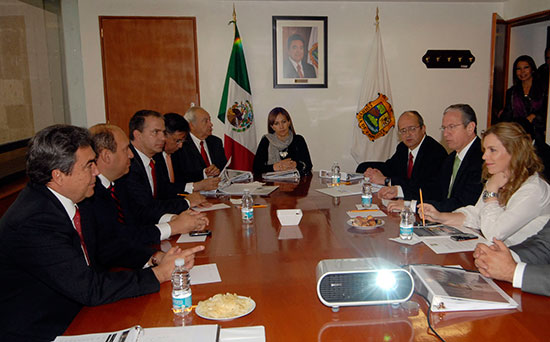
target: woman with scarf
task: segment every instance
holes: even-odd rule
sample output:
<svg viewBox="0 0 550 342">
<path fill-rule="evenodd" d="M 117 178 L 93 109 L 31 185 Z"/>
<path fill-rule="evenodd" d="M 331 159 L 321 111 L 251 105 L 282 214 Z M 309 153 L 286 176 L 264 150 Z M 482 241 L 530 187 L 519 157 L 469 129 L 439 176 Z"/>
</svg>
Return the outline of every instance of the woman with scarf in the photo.
<svg viewBox="0 0 550 342">
<path fill-rule="evenodd" d="M 303 175 L 309 174 L 312 168 L 312 164 L 307 145 L 303 137 L 296 134 L 289 114 L 283 107 L 276 107 L 270 111 L 268 118 L 268 134 L 264 135 L 259 144 L 254 160 L 253 169 L 255 174 L 259 175 L 266 172 L 281 171 L 296 169 Z"/>
<path fill-rule="evenodd" d="M 521 118 L 524 118 L 531 122 L 535 130 L 535 136 L 544 140 L 546 127 L 546 119 L 547 115 L 546 111 L 547 95 L 543 87 L 536 76 L 536 65 L 534 61 L 530 56 L 522 55 L 516 59 L 513 65 L 513 86 L 507 90 L 505 107 L 501 116 L 501 121 L 516 121 Z"/>
</svg>

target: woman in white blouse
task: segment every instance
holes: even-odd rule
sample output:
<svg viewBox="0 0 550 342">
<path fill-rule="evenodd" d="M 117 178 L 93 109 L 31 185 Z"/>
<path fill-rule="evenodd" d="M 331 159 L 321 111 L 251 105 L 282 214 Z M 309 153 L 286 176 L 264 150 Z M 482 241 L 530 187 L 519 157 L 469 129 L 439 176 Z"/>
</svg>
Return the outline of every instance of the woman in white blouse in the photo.
<svg viewBox="0 0 550 342">
<path fill-rule="evenodd" d="M 434 221 L 454 226 L 464 226 L 479 229 L 487 240 L 491 241 L 495 238 L 503 241 L 507 245 L 514 245 L 520 243 L 530 236 L 538 232 L 550 218 L 550 186 L 539 175 L 543 168 L 541 161 L 535 153 L 531 139 L 517 123 L 499 123 L 487 129 L 482 138 L 484 164 L 481 177 L 486 181 L 484 190 L 475 206 L 468 206 L 460 208 L 450 213 L 439 212 L 432 206 L 424 203 L 424 210 L 427 217 Z"/>
</svg>

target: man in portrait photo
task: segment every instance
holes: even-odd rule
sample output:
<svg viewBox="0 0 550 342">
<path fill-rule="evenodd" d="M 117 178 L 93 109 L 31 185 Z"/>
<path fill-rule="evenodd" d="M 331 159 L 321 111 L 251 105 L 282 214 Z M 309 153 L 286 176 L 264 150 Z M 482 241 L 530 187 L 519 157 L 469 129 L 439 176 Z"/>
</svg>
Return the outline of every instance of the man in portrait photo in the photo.
<svg viewBox="0 0 550 342">
<path fill-rule="evenodd" d="M 300 34 L 294 33 L 287 39 L 287 50 L 288 56 L 284 58 L 283 69 L 284 78 L 317 78 L 314 66 L 308 63 L 304 57 L 306 56 L 305 52 L 307 48 L 304 38 Z"/>
</svg>

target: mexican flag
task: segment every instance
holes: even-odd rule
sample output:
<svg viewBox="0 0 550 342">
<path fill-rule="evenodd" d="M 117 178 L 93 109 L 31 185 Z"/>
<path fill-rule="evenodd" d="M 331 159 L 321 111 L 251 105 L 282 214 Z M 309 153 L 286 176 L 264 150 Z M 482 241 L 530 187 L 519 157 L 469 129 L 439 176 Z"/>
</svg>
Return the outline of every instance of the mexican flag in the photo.
<svg viewBox="0 0 550 342">
<path fill-rule="evenodd" d="M 251 90 L 247 70 L 242 44 L 235 18 L 232 22 L 235 26 L 235 35 L 223 92 L 219 110 L 218 117 L 221 121 L 225 123 L 225 128 L 224 146 L 227 159 L 232 158 L 231 164 L 229 168 L 234 169 L 252 171 L 253 161 L 257 146 L 253 111 Z"/>
</svg>

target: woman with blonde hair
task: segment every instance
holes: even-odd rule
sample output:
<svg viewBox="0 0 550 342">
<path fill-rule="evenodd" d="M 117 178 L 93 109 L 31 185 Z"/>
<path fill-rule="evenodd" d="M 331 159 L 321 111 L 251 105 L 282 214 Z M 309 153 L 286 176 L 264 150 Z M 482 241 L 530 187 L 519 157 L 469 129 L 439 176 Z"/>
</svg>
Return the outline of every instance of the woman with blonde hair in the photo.
<svg viewBox="0 0 550 342">
<path fill-rule="evenodd" d="M 535 153 L 531 139 L 521 126 L 515 123 L 500 123 L 490 127 L 482 136 L 483 156 L 484 163 L 481 177 L 486 181 L 484 190 L 475 206 L 468 206 L 460 208 L 451 213 L 441 213 L 429 204 L 424 204 L 425 215 L 431 220 L 454 226 L 463 226 L 481 230 L 486 239 L 490 241 L 494 238 L 501 240 L 507 245 L 512 245 L 520 243 L 528 237 L 538 232 L 550 218 L 550 186 L 539 175 L 543 168 L 541 161 Z"/>
</svg>

